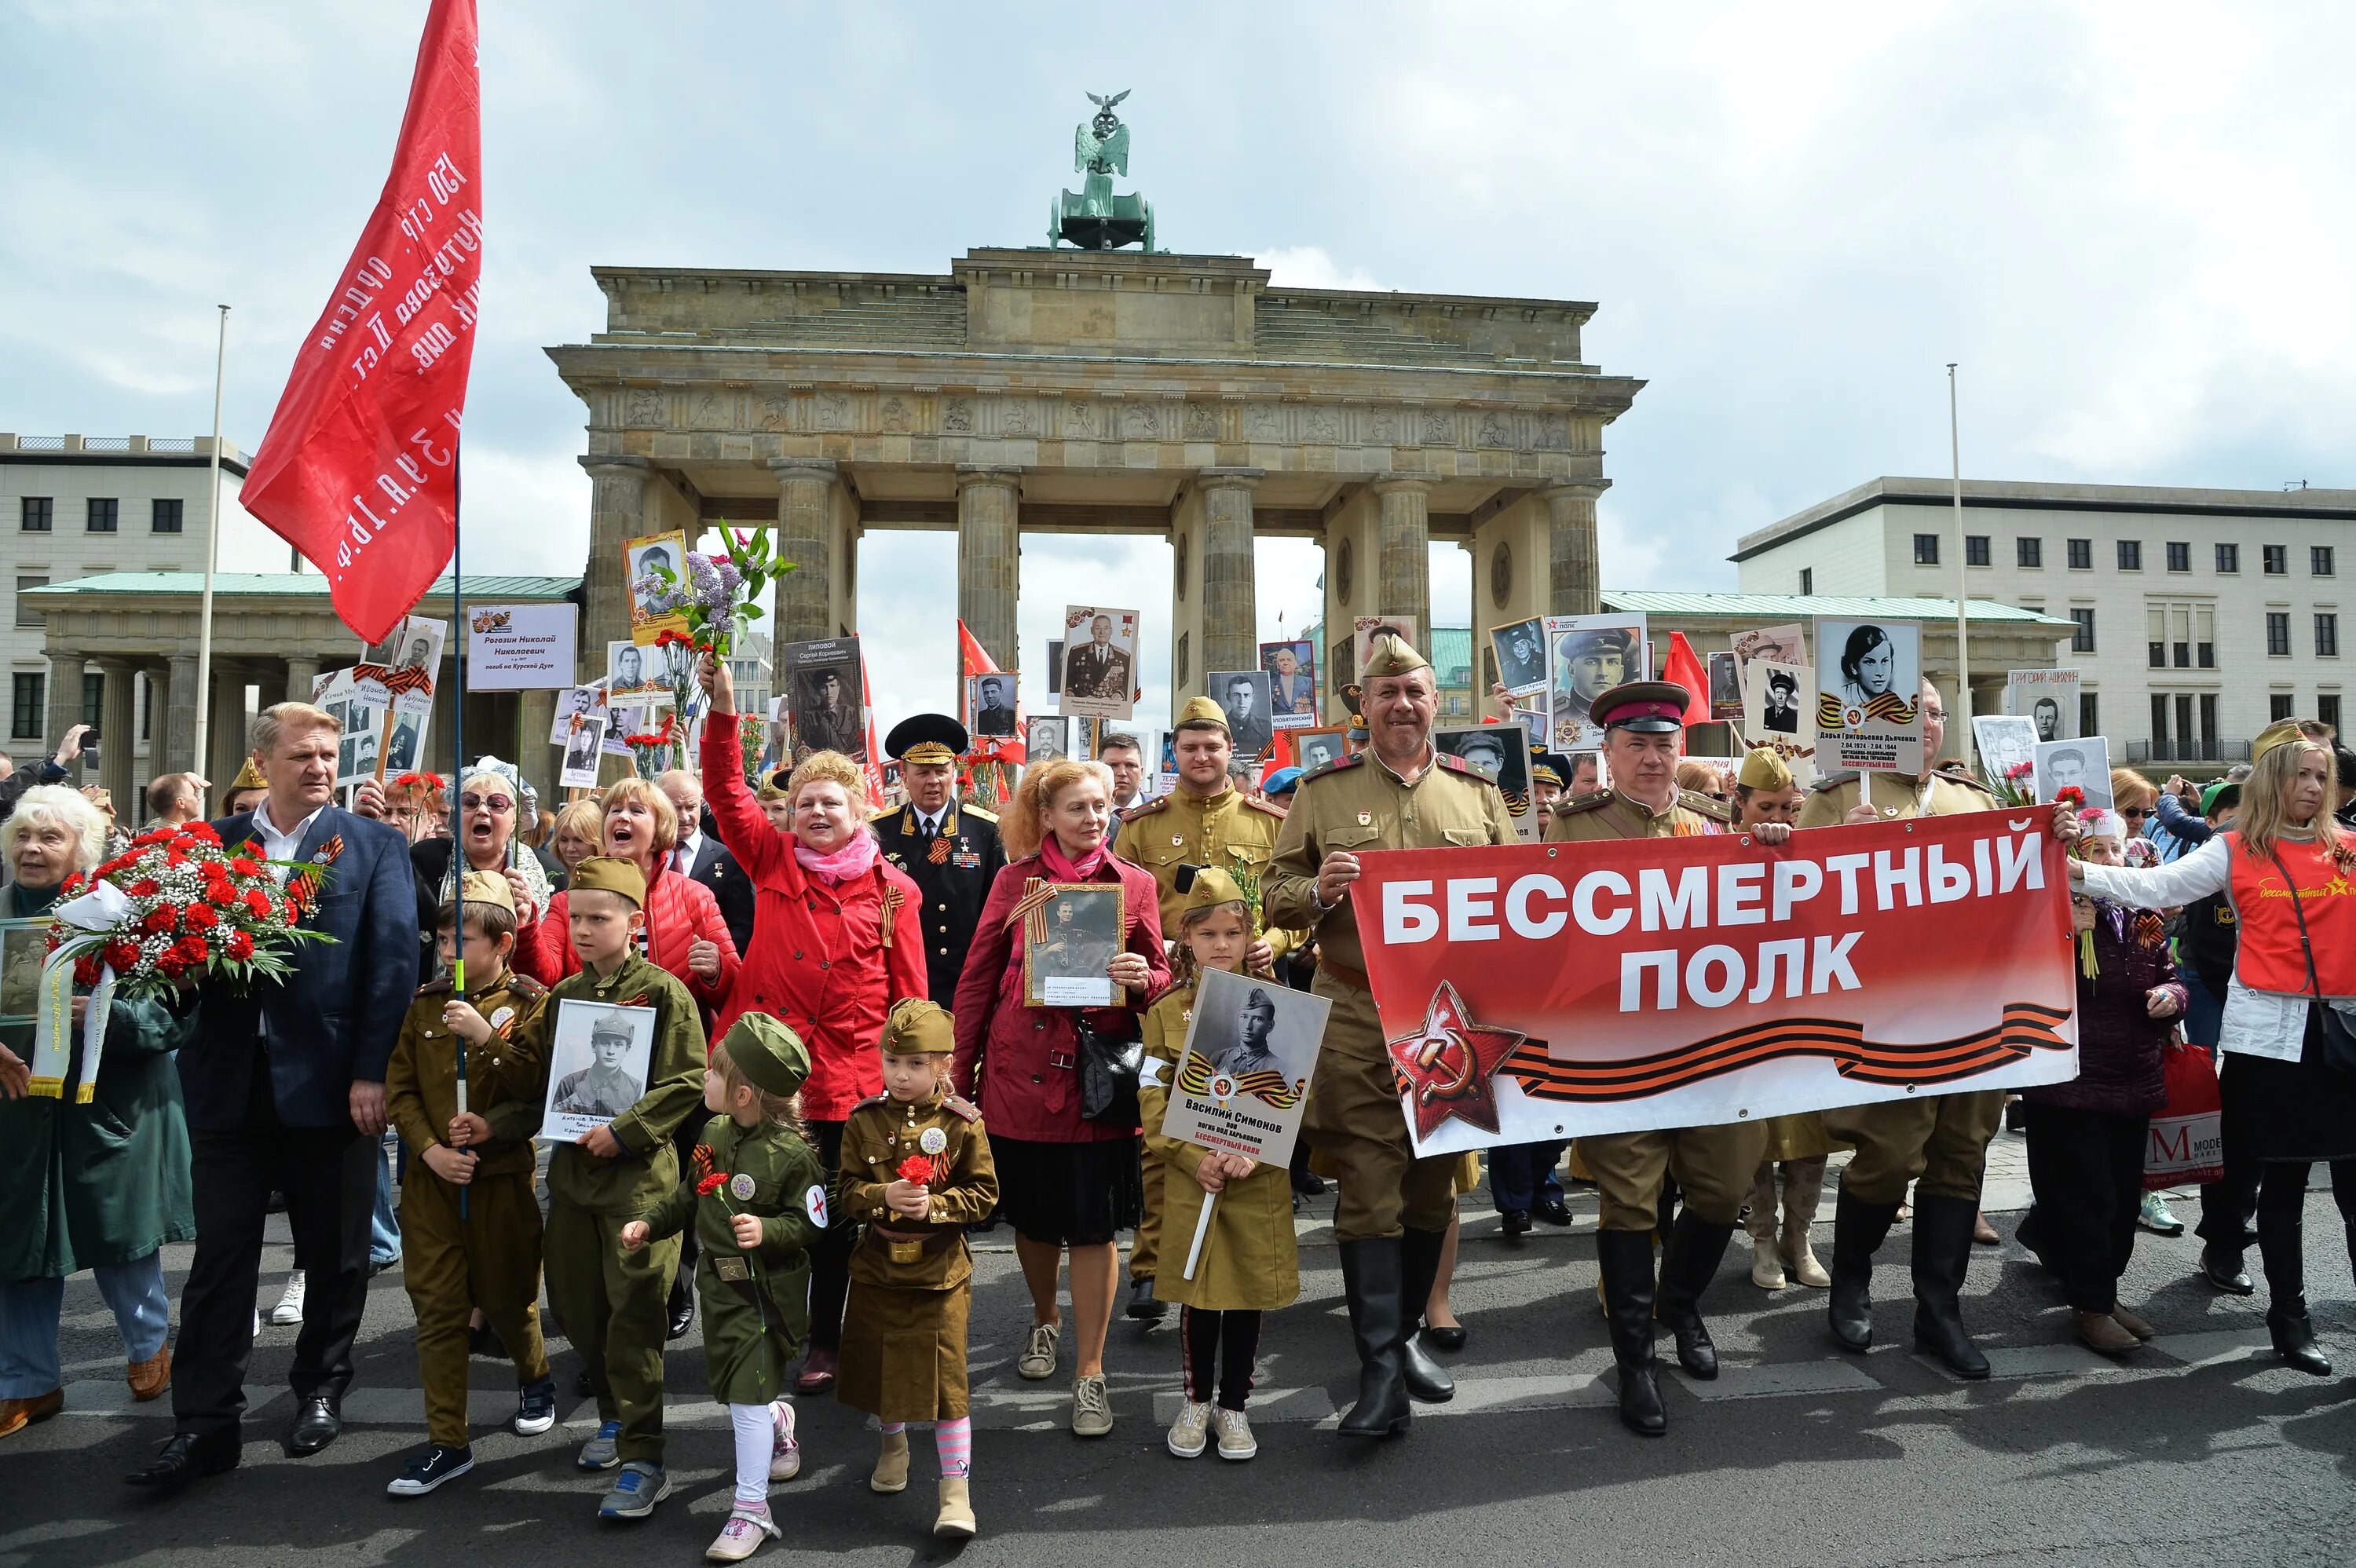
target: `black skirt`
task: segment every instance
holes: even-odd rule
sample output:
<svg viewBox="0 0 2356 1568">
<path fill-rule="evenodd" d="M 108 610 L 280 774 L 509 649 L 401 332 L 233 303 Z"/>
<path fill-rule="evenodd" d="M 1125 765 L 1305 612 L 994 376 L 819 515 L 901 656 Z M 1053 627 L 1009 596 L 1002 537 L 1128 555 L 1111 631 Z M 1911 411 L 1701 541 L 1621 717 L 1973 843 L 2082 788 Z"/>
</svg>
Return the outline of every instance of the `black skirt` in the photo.
<svg viewBox="0 0 2356 1568">
<path fill-rule="evenodd" d="M 2293 1062 L 2240 1052 L 2225 1052 L 2221 1083 L 2222 1120 L 2226 1149 L 2236 1157 L 2269 1161 L 2311 1163 L 2356 1158 L 2356 1077 L 2314 1062 L 2316 1045 L 2310 1039 L 2302 1061 Z"/>
<path fill-rule="evenodd" d="M 989 1142 L 1000 1188 L 1001 1213 L 1021 1236 L 1038 1243 L 1079 1246 L 1110 1243 L 1121 1229 L 1134 1227 L 1141 1212 L 1142 1188 L 1139 1164 L 1140 1137 L 1068 1143 L 1025 1140 L 991 1133 Z"/>
</svg>

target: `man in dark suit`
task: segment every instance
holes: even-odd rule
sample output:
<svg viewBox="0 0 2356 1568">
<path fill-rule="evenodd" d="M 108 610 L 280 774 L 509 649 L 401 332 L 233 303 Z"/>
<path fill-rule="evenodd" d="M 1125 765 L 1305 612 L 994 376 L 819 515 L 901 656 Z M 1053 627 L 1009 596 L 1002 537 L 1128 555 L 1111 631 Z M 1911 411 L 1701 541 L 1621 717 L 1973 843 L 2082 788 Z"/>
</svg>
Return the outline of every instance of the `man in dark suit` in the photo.
<svg viewBox="0 0 2356 1568">
<path fill-rule="evenodd" d="M 749 951 L 755 922 L 755 886 L 734 855 L 717 839 L 706 811 L 700 777 L 681 769 L 661 773 L 656 784 L 678 812 L 678 837 L 671 855 L 671 869 L 710 888 L 740 956 Z"/>
<path fill-rule="evenodd" d="M 256 980 L 246 989 L 208 981 L 200 990 L 201 1029 L 177 1059 L 193 1146 L 193 1208 L 198 1238 L 183 1296 L 173 1392 L 176 1432 L 151 1463 L 125 1477 L 134 1485 L 166 1488 L 237 1466 L 265 1215 L 271 1192 L 284 1192 L 307 1290 L 290 1378 L 297 1411 L 285 1447 L 292 1457 L 318 1452 L 340 1433 L 340 1400 L 353 1375 L 352 1351 L 368 1287 L 369 1224 L 386 1117 L 385 1069 L 417 979 L 414 896 L 406 839 L 396 828 L 332 805 L 340 735 L 333 719 L 311 705 L 288 701 L 266 709 L 253 726 L 253 753 L 270 789 L 260 806 L 212 824 L 226 848 L 323 868 L 286 877 L 305 926 L 327 939 L 296 944 L 284 982 Z M 370 784 L 362 791 L 380 809 L 381 795 Z"/>
<path fill-rule="evenodd" d="M 887 736 L 885 751 L 900 762 L 909 803 L 870 819 L 886 859 L 915 880 L 923 895 L 922 921 L 929 996 L 945 1008 L 952 1001 L 990 888 L 1006 861 L 994 816 L 958 800 L 953 793 L 957 758 L 969 749 L 965 727 L 945 715 L 919 714 L 900 722 Z"/>
<path fill-rule="evenodd" d="M 1063 684 L 1065 693 L 1072 697 L 1119 702 L 1130 695 L 1130 656 L 1111 642 L 1112 624 L 1109 615 L 1098 614 L 1092 619 L 1090 642 L 1071 647 L 1066 653 Z"/>
</svg>

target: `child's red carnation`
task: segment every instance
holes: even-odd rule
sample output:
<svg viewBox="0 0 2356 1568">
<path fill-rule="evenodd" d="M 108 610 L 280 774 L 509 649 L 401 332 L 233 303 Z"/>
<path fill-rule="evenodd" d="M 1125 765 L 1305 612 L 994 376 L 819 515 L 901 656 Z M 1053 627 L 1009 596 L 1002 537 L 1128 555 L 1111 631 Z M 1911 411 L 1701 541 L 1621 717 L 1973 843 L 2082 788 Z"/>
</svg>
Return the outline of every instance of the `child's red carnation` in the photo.
<svg viewBox="0 0 2356 1568">
<path fill-rule="evenodd" d="M 896 1173 L 900 1179 L 916 1185 L 928 1187 L 933 1179 L 934 1172 L 931 1160 L 926 1155 L 916 1154 L 905 1157 L 897 1168 Z"/>
<path fill-rule="evenodd" d="M 715 1171 L 702 1178 L 696 1185 L 699 1195 L 709 1196 L 720 1189 L 727 1179 L 726 1174 Z"/>
</svg>

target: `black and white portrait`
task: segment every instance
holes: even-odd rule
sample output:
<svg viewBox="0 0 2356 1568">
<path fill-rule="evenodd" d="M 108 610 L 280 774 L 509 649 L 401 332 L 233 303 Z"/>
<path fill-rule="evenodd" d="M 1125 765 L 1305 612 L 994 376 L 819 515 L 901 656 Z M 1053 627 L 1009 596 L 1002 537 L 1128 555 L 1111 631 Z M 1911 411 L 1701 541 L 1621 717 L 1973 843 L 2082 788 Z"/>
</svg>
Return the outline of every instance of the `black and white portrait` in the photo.
<svg viewBox="0 0 2356 1568">
<path fill-rule="evenodd" d="M 1205 691 L 1219 704 L 1226 718 L 1236 756 L 1254 759 L 1265 753 L 1272 741 L 1273 729 L 1269 708 L 1270 677 L 1265 670 L 1209 672 L 1205 677 Z"/>
<path fill-rule="evenodd" d="M 2008 800 L 2019 784 L 2014 776 L 2016 769 L 2027 769 L 2033 776 L 2036 750 L 2040 738 L 2031 717 L 2011 715 L 1975 715 L 1971 725 L 1978 749 L 1982 773 Z"/>
<path fill-rule="evenodd" d="M 1437 729 L 1431 734 L 1436 749 L 1462 760 L 1496 783 L 1510 799 L 1526 798 L 1528 781 L 1526 732 L 1520 725 L 1496 725 Z"/>
<path fill-rule="evenodd" d="M 1055 884 L 1054 896 L 1028 919 L 1024 952 L 1026 1000 L 1033 1006 L 1110 1006 L 1115 995 L 1108 968 L 1122 944 L 1123 921 L 1122 889 L 1117 884 Z"/>
<path fill-rule="evenodd" d="M 861 667 L 855 640 L 834 639 L 819 642 L 794 644 L 779 650 L 779 667 L 786 682 L 794 753 L 798 760 L 819 752 L 835 752 L 856 761 L 866 761 L 865 718 L 861 691 Z"/>
<path fill-rule="evenodd" d="M 1012 738 L 1016 730 L 1015 696 L 1016 677 L 1011 673 L 987 673 L 969 677 L 969 710 L 971 716 L 970 731 L 975 736 L 998 739 Z"/>
<path fill-rule="evenodd" d="M 1710 710 L 1713 720 L 1740 719 L 1742 709 L 1742 694 L 1740 660 L 1731 650 L 1713 651 L 1706 656 Z"/>
<path fill-rule="evenodd" d="M 627 640 L 609 641 L 605 686 L 612 701 L 626 700 L 636 704 L 669 703 L 671 691 L 666 682 L 668 663 L 659 648 L 640 646 Z"/>
<path fill-rule="evenodd" d="M 560 780 L 560 786 L 594 788 L 596 784 L 600 756 L 608 721 L 603 713 L 593 716 L 573 715 L 570 720 Z"/>
<path fill-rule="evenodd" d="M 1868 717 L 1904 724 L 1912 713 L 1919 694 L 1918 628 L 1911 624 L 1823 622 L 1820 641 L 1834 656 L 1835 666 L 1824 681 L 1826 695 L 1836 699 L 1843 710 L 1861 716 L 1845 727 L 1856 728 Z"/>
<path fill-rule="evenodd" d="M 541 1136 L 568 1142 L 628 1111 L 644 1095 L 651 1061 L 657 1016 L 654 1008 L 569 998 L 559 1003 L 551 1042 L 549 1089 Z"/>
<path fill-rule="evenodd" d="M 395 716 L 390 735 L 386 741 L 386 765 L 388 772 L 398 773 L 414 770 L 422 766 L 423 735 L 427 715 L 400 711 Z"/>
<path fill-rule="evenodd" d="M 1317 768 L 1347 756 L 1346 734 L 1343 730 L 1328 728 L 1299 731 L 1295 738 L 1298 763 L 1304 771 Z"/>
<path fill-rule="evenodd" d="M 1532 617 L 1493 630 L 1492 637 L 1497 666 L 1497 678 L 1511 697 L 1521 697 L 1543 691 L 1547 685 L 1547 662 L 1543 619 Z"/>
<path fill-rule="evenodd" d="M 1800 683 L 1797 672 L 1788 668 L 1769 667 L 1762 677 L 1763 689 L 1760 728 L 1773 733 L 1797 734 L 1801 724 Z"/>
<path fill-rule="evenodd" d="M 2084 805 L 2109 808 L 2115 805 L 2106 738 L 2095 736 L 2062 741 L 2037 742 L 2034 756 L 2037 802 L 2049 804 L 2058 799 L 2062 789 L 2075 787 L 2083 793 Z"/>
<path fill-rule="evenodd" d="M 1066 719 L 1056 716 L 1033 716 L 1029 719 L 1026 739 L 1026 756 L 1029 763 L 1034 764 L 1071 754 Z"/>
</svg>

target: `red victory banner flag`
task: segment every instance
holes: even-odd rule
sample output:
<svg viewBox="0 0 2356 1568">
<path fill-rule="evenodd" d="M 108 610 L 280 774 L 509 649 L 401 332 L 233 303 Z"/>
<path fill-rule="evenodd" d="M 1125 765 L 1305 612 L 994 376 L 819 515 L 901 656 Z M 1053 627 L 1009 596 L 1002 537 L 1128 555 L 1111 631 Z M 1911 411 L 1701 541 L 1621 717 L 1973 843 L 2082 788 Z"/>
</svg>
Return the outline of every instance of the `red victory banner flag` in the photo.
<svg viewBox="0 0 2356 1568">
<path fill-rule="evenodd" d="M 482 240 L 477 19 L 474 0 L 432 0 L 391 169 L 368 223 L 324 311 L 298 350 L 289 379 L 241 494 L 241 504 L 328 577 L 337 616 L 365 642 L 380 641 L 421 597 L 452 557 L 456 535 L 458 445 L 478 297 Z"/>
<path fill-rule="evenodd" d="M 1367 852 L 1351 894 L 1369 977 L 1419 1154 L 1617 1132 L 1722 1124 L 1890 1099 L 2067 1081 L 2077 1074 L 2074 974 L 2063 851 L 2042 807 L 1809 830 L 1771 849 L 1741 833 L 1667 839 Z"/>
</svg>

